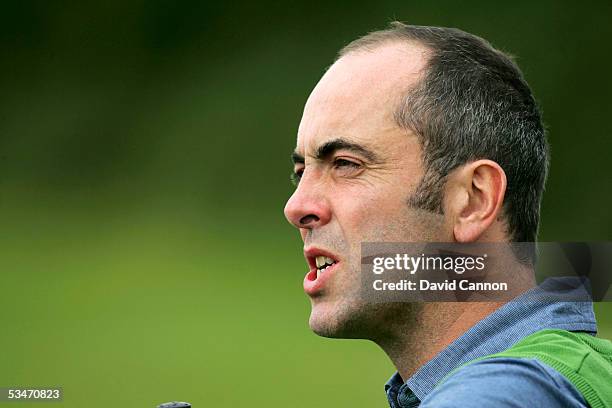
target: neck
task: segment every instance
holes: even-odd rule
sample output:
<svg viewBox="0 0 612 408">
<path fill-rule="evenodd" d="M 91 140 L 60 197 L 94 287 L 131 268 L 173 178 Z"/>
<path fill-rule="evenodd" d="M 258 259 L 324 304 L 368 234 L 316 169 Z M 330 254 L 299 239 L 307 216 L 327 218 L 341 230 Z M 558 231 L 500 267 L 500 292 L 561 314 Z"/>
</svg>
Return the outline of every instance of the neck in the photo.
<svg viewBox="0 0 612 408">
<path fill-rule="evenodd" d="M 477 323 L 488 316 L 508 301 L 536 285 L 532 268 L 513 261 L 513 255 L 509 255 L 506 259 L 501 258 L 498 264 L 491 268 L 493 280 L 498 277 L 506 277 L 505 281 L 511 280 L 511 290 L 504 299 L 477 299 L 483 301 L 459 302 L 429 302 L 409 303 L 399 319 L 393 319 L 394 325 L 387 325 L 388 330 L 385 335 L 373 340 L 382 348 L 392 361 L 404 381 L 410 377 L 422 366 L 432 359 L 454 341 Z"/>
<path fill-rule="evenodd" d="M 389 357 L 395 366 L 404 381 L 414 374 L 420 367 L 429 361 L 475 324 L 492 313 L 504 303 L 502 302 L 472 302 L 468 303 L 450 302 L 432 302 L 422 304 L 415 316 L 412 326 L 401 331 L 400 335 L 392 336 L 376 341 Z"/>
</svg>

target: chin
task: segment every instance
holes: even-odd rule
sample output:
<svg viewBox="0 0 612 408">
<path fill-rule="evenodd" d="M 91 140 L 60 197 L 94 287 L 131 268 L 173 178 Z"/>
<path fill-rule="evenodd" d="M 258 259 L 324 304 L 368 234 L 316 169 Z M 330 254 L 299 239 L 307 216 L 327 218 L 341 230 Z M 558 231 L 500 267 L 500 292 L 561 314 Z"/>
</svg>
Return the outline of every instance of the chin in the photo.
<svg viewBox="0 0 612 408">
<path fill-rule="evenodd" d="M 370 326 L 366 317 L 367 313 L 364 313 L 364 308 L 354 305 L 339 304 L 330 302 L 313 303 L 309 321 L 309 326 L 314 333 L 320 336 L 330 338 L 363 339 L 369 338 L 366 327 Z"/>
<path fill-rule="evenodd" d="M 343 338 L 340 334 L 341 330 L 339 330 L 337 322 L 334 321 L 334 319 L 324 318 L 312 312 L 309 321 L 309 326 L 312 331 L 319 336 L 323 337 L 332 338 Z"/>
</svg>

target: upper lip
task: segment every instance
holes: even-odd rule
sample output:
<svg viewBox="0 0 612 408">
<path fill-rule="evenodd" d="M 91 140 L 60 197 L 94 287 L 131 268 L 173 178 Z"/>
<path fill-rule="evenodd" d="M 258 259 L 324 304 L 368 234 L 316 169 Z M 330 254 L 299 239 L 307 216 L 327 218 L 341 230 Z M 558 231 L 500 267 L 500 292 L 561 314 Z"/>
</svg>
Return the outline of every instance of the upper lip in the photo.
<svg viewBox="0 0 612 408">
<path fill-rule="evenodd" d="M 304 255 L 306 259 L 311 270 L 316 269 L 316 262 L 315 258 L 318 256 L 323 256 L 328 257 L 332 259 L 336 262 L 339 262 L 339 257 L 332 252 L 321 248 L 310 246 L 312 247 L 304 248 Z"/>
</svg>

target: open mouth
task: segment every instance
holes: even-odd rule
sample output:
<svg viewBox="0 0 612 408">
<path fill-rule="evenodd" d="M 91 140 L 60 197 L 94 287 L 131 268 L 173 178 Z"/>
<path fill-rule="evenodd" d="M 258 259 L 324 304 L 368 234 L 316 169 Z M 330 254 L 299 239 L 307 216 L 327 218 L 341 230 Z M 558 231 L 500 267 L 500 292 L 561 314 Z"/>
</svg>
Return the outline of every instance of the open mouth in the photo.
<svg viewBox="0 0 612 408">
<path fill-rule="evenodd" d="M 325 256 L 316 256 L 315 258 L 316 270 L 316 278 L 318 279 L 327 269 L 337 263 L 336 262 L 336 261 L 329 257 Z"/>
<path fill-rule="evenodd" d="M 326 283 L 338 267 L 340 260 L 330 252 L 315 248 L 311 248 L 304 251 L 305 256 L 310 267 L 309 271 L 304 278 L 304 288 L 307 294 L 313 296 L 317 296 L 321 294 L 325 287 Z"/>
</svg>

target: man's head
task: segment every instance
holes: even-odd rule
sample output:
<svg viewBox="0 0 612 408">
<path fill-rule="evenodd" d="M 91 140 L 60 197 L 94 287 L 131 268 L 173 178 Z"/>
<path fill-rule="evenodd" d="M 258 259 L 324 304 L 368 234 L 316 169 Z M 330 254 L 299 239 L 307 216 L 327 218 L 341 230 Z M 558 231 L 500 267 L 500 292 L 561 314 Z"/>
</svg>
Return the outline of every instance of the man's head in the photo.
<svg viewBox="0 0 612 408">
<path fill-rule="evenodd" d="M 285 207 L 285 216 L 300 230 L 311 269 L 303 282 L 312 302 L 310 325 L 315 332 L 326 336 L 374 338 L 389 329 L 390 317 L 402 308 L 361 304 L 359 299 L 360 247 L 362 242 L 409 242 L 536 241 L 540 202 L 547 170 L 547 145 L 537 106 L 517 66 L 506 56 L 479 38 L 456 29 L 408 26 L 394 22 L 390 29 L 370 34 L 346 46 L 309 96 L 300 125 L 294 159 L 298 186 Z M 317 272 L 316 257 L 329 257 L 336 263 L 322 272 Z M 530 251 L 522 261 L 530 261 L 535 256 Z"/>
</svg>

